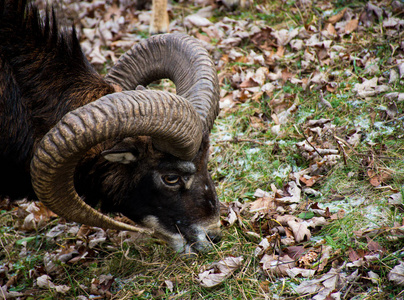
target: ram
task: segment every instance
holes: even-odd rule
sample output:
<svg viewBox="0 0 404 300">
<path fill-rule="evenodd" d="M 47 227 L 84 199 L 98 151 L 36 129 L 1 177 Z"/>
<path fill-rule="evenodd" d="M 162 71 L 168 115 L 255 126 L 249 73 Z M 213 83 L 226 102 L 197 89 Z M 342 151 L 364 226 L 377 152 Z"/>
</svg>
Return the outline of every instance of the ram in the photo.
<svg viewBox="0 0 404 300">
<path fill-rule="evenodd" d="M 54 11 L 49 8 L 41 19 L 38 9 L 22 0 L 0 0 L 0 167 L 1 173 L 0 196 L 13 200 L 25 197 L 31 200 L 39 200 L 60 216 L 72 221 L 93 226 L 123 230 L 140 230 L 146 226 L 167 241 L 177 251 L 203 251 L 211 248 L 211 242 L 220 238 L 219 204 L 214 185 L 207 168 L 210 130 L 218 113 L 219 88 L 215 68 L 206 50 L 193 38 L 180 34 L 169 34 L 154 36 L 135 45 L 121 57 L 104 78 L 97 74 L 84 56 L 74 29 L 59 28 Z M 150 90 L 143 87 L 160 78 L 170 78 L 176 84 L 176 94 Z M 138 227 L 116 221 L 103 213 L 121 213 L 142 227 Z"/>
</svg>

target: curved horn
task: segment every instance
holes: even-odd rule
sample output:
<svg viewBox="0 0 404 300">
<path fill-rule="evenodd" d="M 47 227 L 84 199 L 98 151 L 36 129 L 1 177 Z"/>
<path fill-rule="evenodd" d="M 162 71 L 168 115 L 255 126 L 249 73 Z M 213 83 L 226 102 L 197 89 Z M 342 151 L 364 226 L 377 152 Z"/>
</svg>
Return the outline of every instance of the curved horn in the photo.
<svg viewBox="0 0 404 300">
<path fill-rule="evenodd" d="M 80 198 L 75 190 L 73 180 L 76 165 L 84 153 L 99 143 L 112 138 L 123 138 L 127 136 L 144 135 L 153 137 L 157 148 L 162 148 L 169 153 L 185 160 L 191 159 L 197 153 L 202 137 L 202 133 L 200 119 L 194 108 L 188 101 L 177 95 L 157 91 L 146 90 L 117 93 L 108 95 L 66 114 L 43 138 L 39 144 L 31 162 L 32 185 L 40 201 L 57 214 L 67 219 L 92 226 L 122 230 L 143 231 L 136 227 L 116 221 L 100 213 L 88 205 Z"/>
<path fill-rule="evenodd" d="M 105 78 L 109 83 L 120 85 L 124 90 L 134 90 L 139 85 L 146 86 L 152 82 L 159 79 L 168 78 L 173 81 L 176 86 L 177 94 L 185 98 L 190 101 L 196 110 L 201 116 L 204 131 L 210 131 L 217 116 L 219 111 L 219 85 L 216 70 L 212 61 L 207 51 L 196 39 L 187 35 L 175 33 L 177 34 L 166 34 L 154 36 L 135 45 L 123 55 L 109 72 Z"/>
</svg>

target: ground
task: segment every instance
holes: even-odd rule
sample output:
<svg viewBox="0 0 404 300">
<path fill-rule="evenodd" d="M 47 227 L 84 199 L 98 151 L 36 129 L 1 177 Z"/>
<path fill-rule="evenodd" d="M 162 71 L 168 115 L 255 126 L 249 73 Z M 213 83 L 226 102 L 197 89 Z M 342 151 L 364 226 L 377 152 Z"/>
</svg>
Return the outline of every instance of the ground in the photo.
<svg viewBox="0 0 404 300">
<path fill-rule="evenodd" d="M 185 32 L 199 39 L 208 50 L 216 64 L 221 90 L 221 111 L 212 133 L 210 168 L 222 206 L 223 240 L 209 253 L 189 258 L 176 254 L 162 242 L 149 236 L 84 227 L 60 219 L 38 203 L 18 203 L 12 206 L 4 198 L 0 204 L 0 299 L 181 299 L 404 299 L 404 206 L 404 141 L 404 3 L 400 1 L 255 1 L 245 8 L 229 11 L 218 2 L 196 0 L 172 2 L 170 6 L 170 32 Z M 101 74 L 105 74 L 118 57 L 138 41 L 147 38 L 151 13 L 147 7 L 139 11 L 133 1 L 85 2 L 71 0 L 55 3 L 59 18 L 77 27 L 85 54 Z M 163 80 L 150 87 L 174 91 L 171 82 Z M 42 9 L 45 1 L 37 1 Z"/>
</svg>

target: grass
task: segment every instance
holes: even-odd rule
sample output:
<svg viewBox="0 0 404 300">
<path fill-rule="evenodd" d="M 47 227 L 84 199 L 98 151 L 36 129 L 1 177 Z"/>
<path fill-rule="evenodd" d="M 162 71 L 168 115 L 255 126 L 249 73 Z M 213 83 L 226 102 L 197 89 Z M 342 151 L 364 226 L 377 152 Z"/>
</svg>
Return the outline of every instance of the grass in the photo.
<svg viewBox="0 0 404 300">
<path fill-rule="evenodd" d="M 317 71 L 327 75 L 326 83 L 313 83 L 305 88 L 300 84 L 279 80 L 274 91 L 256 98 L 250 97 L 221 112 L 211 136 L 212 153 L 209 165 L 221 201 L 227 203 L 238 201 L 244 205 L 257 199 L 253 194 L 258 188 L 268 192 L 274 187 L 281 191 L 290 180 L 290 174 L 307 168 L 313 164 L 298 150 L 296 143 L 304 141 L 308 121 L 328 118 L 337 129 L 327 142 L 336 145 L 335 136 L 345 139 L 359 129 L 363 134 L 354 150 L 347 147 L 336 164 L 321 173 L 322 177 L 311 187 L 322 194 L 316 197 L 305 195 L 296 210 L 285 209 L 296 216 L 303 212 L 314 212 L 309 207 L 314 203 L 332 213 L 344 210 L 342 217 L 330 220 L 329 224 L 312 231 L 312 240 L 295 244 L 309 249 L 318 249 L 318 244 L 332 247 L 333 253 L 320 276 L 334 267 L 350 262 L 350 252 L 373 254 L 371 241 L 380 246 L 378 259 L 357 268 L 343 270 L 349 274 L 357 269 L 361 277 L 340 290 L 342 299 L 396 299 L 403 296 L 402 289 L 388 279 L 388 274 L 403 258 L 403 235 L 395 229 L 403 225 L 403 210 L 401 205 L 392 206 L 388 203 L 389 195 L 398 192 L 404 194 L 403 123 L 404 101 L 396 102 L 397 114 L 393 119 L 387 115 L 390 102 L 382 93 L 365 99 L 359 98 L 353 90 L 356 84 L 376 76 L 385 78 L 383 82 L 393 91 L 404 92 L 402 80 L 388 84 L 388 76 L 392 69 L 398 69 L 394 58 L 404 55 L 399 46 L 403 36 L 389 36 L 379 22 L 372 26 L 334 40 L 333 45 L 343 46 L 352 59 L 338 57 L 331 63 L 320 66 L 318 60 L 313 60 L 304 68 L 305 50 L 295 51 L 287 45 L 288 54 L 276 61 L 275 65 L 292 73 L 300 80 L 309 79 Z M 312 297 L 294 293 L 304 278 L 268 276 L 261 268 L 260 259 L 253 254 L 261 239 L 266 236 L 268 224 L 273 224 L 272 218 L 262 217 L 259 230 L 255 229 L 251 214 L 245 211 L 240 215 L 240 221 L 229 227 L 223 225 L 223 239 L 210 254 L 189 258 L 174 253 L 161 241 L 143 237 L 141 243 L 116 241 L 114 232 L 108 233 L 106 241 L 91 249 L 82 246 L 79 251 L 88 252 L 83 259 L 72 263 L 59 262 L 51 280 L 57 285 L 68 285 L 72 288 L 65 296 L 52 290 L 40 289 L 35 285 L 35 278 L 47 273 L 44 254 L 65 251 L 78 242 L 74 234 L 65 232 L 56 238 L 47 238 L 46 233 L 64 220 L 56 219 L 37 231 L 25 232 L 18 230 L 17 221 L 21 220 L 17 208 L 2 210 L 0 214 L 0 284 L 4 285 L 14 278 L 9 290 L 25 293 L 24 299 L 76 299 L 93 294 L 92 283 L 103 275 L 113 275 L 114 281 L 106 293 L 94 297 L 117 299 L 264 299 L 308 299 Z M 336 1 L 328 4 L 324 1 L 318 1 L 313 9 L 301 8 L 296 1 L 288 1 L 287 6 L 274 1 L 261 1 L 263 12 L 254 7 L 230 15 L 218 8 L 211 20 L 220 23 L 226 15 L 237 20 L 263 21 L 276 30 L 284 28 L 291 29 L 312 24 L 316 28 L 323 20 L 321 6 L 328 6 L 327 14 L 334 15 L 347 6 L 360 13 L 366 2 Z M 229 256 L 243 256 L 243 263 L 240 269 L 218 286 L 210 289 L 200 286 L 197 281 L 198 274 L 212 263 Z M 275 99 L 298 104 L 298 109 L 281 128 L 281 132 L 273 131 L 275 124 L 272 117 L 277 108 L 271 103 Z M 219 74 L 226 72 L 256 70 L 260 64 L 241 61 L 228 61 L 218 70 Z M 389 169 L 390 175 L 378 188 L 372 185 L 367 174 L 369 169 L 379 172 Z M 375 63 L 380 69 L 373 74 L 369 74 L 363 62 L 366 55 L 376 58 Z M 238 49 L 246 58 L 251 50 L 261 51 L 246 39 Z M 237 89 L 226 76 L 221 87 L 229 93 Z M 180 18 L 184 11 L 178 3 L 173 6 L 173 16 Z M 369 270 L 380 275 L 376 284 L 368 279 Z M 169 82 L 164 81 L 155 88 L 173 89 Z M 320 106 L 321 90 L 330 107 Z M 278 253 L 287 247 L 281 246 L 272 248 L 269 253 Z M 230 49 L 220 49 L 222 55 L 226 55 Z M 255 230 L 256 236 L 248 233 Z M 215 45 L 220 41 L 212 40 Z"/>
</svg>

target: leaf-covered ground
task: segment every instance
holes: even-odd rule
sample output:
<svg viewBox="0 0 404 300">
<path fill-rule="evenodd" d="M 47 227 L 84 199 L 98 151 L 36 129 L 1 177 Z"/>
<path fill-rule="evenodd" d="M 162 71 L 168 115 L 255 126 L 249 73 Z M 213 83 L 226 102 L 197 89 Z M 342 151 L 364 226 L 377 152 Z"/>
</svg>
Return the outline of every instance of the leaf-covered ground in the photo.
<svg viewBox="0 0 404 300">
<path fill-rule="evenodd" d="M 221 112 L 212 134 L 210 167 L 222 205 L 223 240 L 210 253 L 191 258 L 178 255 L 154 238 L 133 233 L 110 231 L 67 223 L 51 213 L 39 203 L 18 203 L 11 206 L 5 198 L 0 201 L 0 299 L 336 299 L 404 299 L 404 273 L 404 141 L 404 3 L 400 1 L 255 1 L 247 8 L 229 11 L 219 3 L 203 0 L 172 2 L 170 8 L 170 32 L 185 32 L 199 39 L 208 50 L 216 63 L 221 89 Z M 138 10 L 133 0 L 86 2 L 71 0 L 54 3 L 66 25 L 74 24 L 80 34 L 82 46 L 91 63 L 103 74 L 134 43 L 147 37 L 151 12 L 148 7 Z M 151 88 L 174 90 L 170 81 L 155 83 Z M 37 1 L 43 9 L 46 1 Z"/>
</svg>

